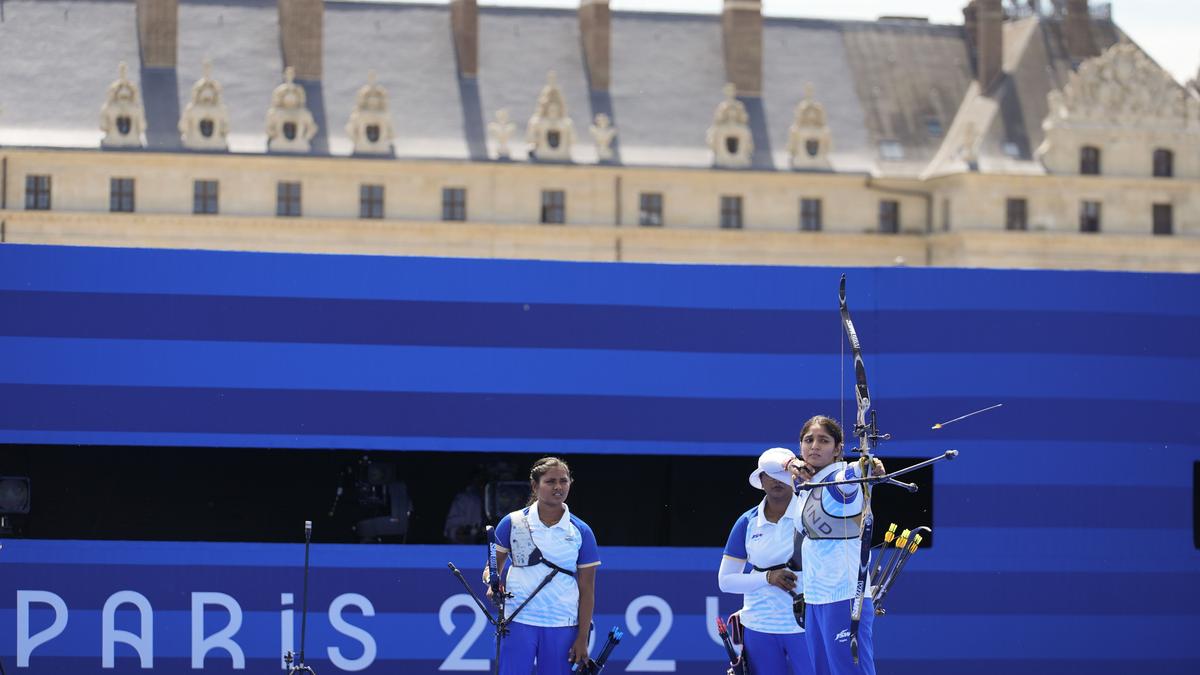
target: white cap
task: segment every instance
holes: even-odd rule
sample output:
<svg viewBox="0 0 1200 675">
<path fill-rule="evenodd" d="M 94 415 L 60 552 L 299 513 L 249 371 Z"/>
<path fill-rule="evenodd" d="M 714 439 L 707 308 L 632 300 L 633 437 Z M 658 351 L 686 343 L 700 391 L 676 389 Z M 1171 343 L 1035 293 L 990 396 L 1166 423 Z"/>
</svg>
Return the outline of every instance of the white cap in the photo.
<svg viewBox="0 0 1200 675">
<path fill-rule="evenodd" d="M 787 471 L 786 467 L 789 462 L 796 459 L 796 455 L 791 450 L 786 448 L 777 447 L 768 449 L 761 454 L 758 460 L 758 468 L 749 475 L 749 484 L 758 489 L 763 489 L 760 474 L 765 472 L 770 477 L 781 482 L 791 485 L 793 481 L 792 475 Z"/>
</svg>

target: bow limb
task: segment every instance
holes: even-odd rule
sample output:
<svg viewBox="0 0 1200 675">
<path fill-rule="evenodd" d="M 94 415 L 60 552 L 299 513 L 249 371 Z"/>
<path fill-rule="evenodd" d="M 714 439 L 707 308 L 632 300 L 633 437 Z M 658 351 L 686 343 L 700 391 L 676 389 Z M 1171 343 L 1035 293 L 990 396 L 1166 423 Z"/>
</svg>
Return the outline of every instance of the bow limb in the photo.
<svg viewBox="0 0 1200 675">
<path fill-rule="evenodd" d="M 855 392 L 857 411 L 854 434 L 858 439 L 858 449 L 862 475 L 869 476 L 873 461 L 871 453 L 873 443 L 879 438 L 870 396 L 860 342 L 850 314 L 846 298 L 846 279 L 843 273 L 839 286 L 839 308 L 844 330 L 850 343 L 855 370 Z M 871 509 L 871 481 L 854 481 L 862 483 L 863 503 L 860 533 L 860 557 L 854 597 L 851 604 L 850 647 L 854 663 L 858 664 L 858 633 L 864 601 L 870 559 L 873 524 L 873 513 Z M 869 426 L 867 420 L 869 412 L 871 420 Z"/>
</svg>

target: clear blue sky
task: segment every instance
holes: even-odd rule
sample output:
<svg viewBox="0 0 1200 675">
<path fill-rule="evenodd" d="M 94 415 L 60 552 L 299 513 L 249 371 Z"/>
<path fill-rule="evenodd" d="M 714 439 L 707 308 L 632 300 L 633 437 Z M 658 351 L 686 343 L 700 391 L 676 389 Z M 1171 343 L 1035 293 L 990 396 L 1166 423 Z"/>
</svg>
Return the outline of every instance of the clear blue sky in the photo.
<svg viewBox="0 0 1200 675">
<path fill-rule="evenodd" d="M 1181 83 L 1196 76 L 1200 58 L 1200 0 L 1112 0 L 1114 19 L 1132 38 Z M 962 24 L 962 8 L 967 0 L 763 0 L 764 14 L 771 16 L 793 16 L 815 18 L 873 19 L 880 15 L 894 14 L 924 16 L 935 22 Z M 658 10 L 700 13 L 719 13 L 724 0 L 609 0 L 613 10 Z M 560 7 L 578 7 L 578 0 L 479 0 L 480 5 L 502 5 Z M 1050 0 L 1042 0 L 1043 7 L 1051 7 Z M 437 2 L 446 0 L 418 0 L 426 2 Z M 1092 0 L 1094 6 L 1102 3 Z"/>
</svg>

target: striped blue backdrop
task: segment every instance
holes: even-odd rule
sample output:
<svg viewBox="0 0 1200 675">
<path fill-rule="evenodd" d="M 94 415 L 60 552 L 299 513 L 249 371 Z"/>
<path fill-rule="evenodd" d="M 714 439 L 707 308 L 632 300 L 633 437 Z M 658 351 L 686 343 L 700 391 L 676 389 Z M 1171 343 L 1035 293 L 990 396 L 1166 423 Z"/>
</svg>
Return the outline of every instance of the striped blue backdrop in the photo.
<svg viewBox="0 0 1200 675">
<path fill-rule="evenodd" d="M 1187 673 L 1200 671 L 1200 656 L 1190 640 L 1200 626 L 1200 555 L 1193 540 L 1193 468 L 1200 455 L 1200 278 L 1184 275 L 1075 272 L 735 267 L 487 261 L 42 247 L 0 246 L 0 442 L 477 451 L 754 455 L 768 445 L 793 443 L 798 422 L 816 412 L 851 413 L 853 399 L 836 302 L 837 277 L 845 271 L 881 426 L 895 436 L 882 455 L 922 456 L 957 447 L 960 459 L 936 470 L 936 548 L 917 555 L 878 630 L 883 673 Z M 647 583 L 669 602 L 678 619 L 656 655 L 679 659 L 676 672 L 714 672 L 720 654 L 703 633 L 702 597 L 716 594 L 711 573 L 717 552 L 644 550 L 615 553 L 609 572 L 630 590 Z M 10 543 L 0 555 L 0 654 L 7 664 L 14 653 L 14 585 L 70 577 L 80 546 L 26 541 L 28 559 L 18 565 Z M 330 547 L 325 564 L 334 568 L 444 566 L 447 551 L 410 547 L 358 564 L 358 549 Z M 169 578 L 202 573 L 191 561 L 216 554 L 204 544 L 154 549 Z M 146 544 L 105 544 L 114 584 L 143 564 Z M 282 563 L 248 545 L 221 548 L 213 563 L 265 570 Z M 99 639 L 86 633 L 60 663 L 98 664 Z M 935 432 L 932 424 L 1000 401 L 1004 407 Z M 434 659 L 435 655 L 392 641 L 393 658 Z M 78 604 L 96 622 L 106 585 Z M 604 597 L 600 613 L 619 617 L 630 599 Z M 415 609 L 436 625 L 437 606 Z"/>
</svg>

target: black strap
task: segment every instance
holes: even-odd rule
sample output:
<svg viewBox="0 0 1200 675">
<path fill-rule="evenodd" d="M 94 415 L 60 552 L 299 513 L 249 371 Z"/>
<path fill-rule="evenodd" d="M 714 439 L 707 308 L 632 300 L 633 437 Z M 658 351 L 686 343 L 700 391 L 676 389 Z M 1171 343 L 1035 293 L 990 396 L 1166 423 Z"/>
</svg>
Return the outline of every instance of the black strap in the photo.
<svg viewBox="0 0 1200 675">
<path fill-rule="evenodd" d="M 576 572 L 571 571 L 559 566 L 542 556 L 540 550 L 535 544 L 533 552 L 530 555 L 528 564 L 522 567 L 530 567 L 540 563 L 545 565 L 555 572 L 564 574 L 572 577 L 576 577 Z"/>
</svg>

